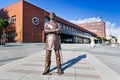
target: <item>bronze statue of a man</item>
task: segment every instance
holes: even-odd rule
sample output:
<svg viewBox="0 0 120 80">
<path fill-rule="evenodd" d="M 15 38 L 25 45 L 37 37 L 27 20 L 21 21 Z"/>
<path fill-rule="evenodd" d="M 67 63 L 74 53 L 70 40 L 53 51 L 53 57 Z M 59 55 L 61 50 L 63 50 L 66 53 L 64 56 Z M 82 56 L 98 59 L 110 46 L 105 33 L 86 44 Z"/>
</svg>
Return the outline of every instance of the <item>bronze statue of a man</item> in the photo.
<svg viewBox="0 0 120 80">
<path fill-rule="evenodd" d="M 59 35 L 58 35 L 60 32 L 60 28 L 57 22 L 55 22 L 55 18 L 56 16 L 53 12 L 51 13 L 50 14 L 50 21 L 45 23 L 44 29 L 46 36 L 46 47 L 45 45 L 46 51 L 45 66 L 45 71 L 44 69 L 43 75 L 45 75 L 49 73 L 50 72 L 51 58 L 51 52 L 54 48 L 56 57 L 57 68 L 58 74 L 63 74 L 62 70 L 61 69 L 61 59 L 59 50 L 61 49 L 60 40 Z"/>
</svg>

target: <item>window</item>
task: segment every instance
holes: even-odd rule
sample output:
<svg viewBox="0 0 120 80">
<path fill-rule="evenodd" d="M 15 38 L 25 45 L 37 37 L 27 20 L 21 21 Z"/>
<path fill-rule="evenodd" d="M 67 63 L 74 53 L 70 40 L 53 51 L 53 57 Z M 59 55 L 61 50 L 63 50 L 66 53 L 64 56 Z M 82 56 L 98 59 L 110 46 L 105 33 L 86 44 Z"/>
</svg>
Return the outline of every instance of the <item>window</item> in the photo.
<svg viewBox="0 0 120 80">
<path fill-rule="evenodd" d="M 68 26 L 66 24 L 66 30 L 68 30 Z"/>
<path fill-rule="evenodd" d="M 73 27 L 71 27 L 71 31 L 73 32 Z"/>
<path fill-rule="evenodd" d="M 62 29 L 62 23 L 59 23 L 60 29 Z"/>
<path fill-rule="evenodd" d="M 13 31 L 11 35 L 13 37 L 17 36 L 16 35 L 15 31 Z"/>
<path fill-rule="evenodd" d="M 16 16 L 12 16 L 11 23 L 16 23 Z"/>
<path fill-rule="evenodd" d="M 79 33 L 79 30 L 77 30 L 77 33 Z"/>
<path fill-rule="evenodd" d="M 102 31 L 102 26 L 98 26 L 98 31 Z"/>
<path fill-rule="evenodd" d="M 6 36 L 8 39 L 9 35 L 9 32 L 6 32 Z"/>
<path fill-rule="evenodd" d="M 69 31 L 71 31 L 71 26 L 69 26 Z"/>
<path fill-rule="evenodd" d="M 10 17 L 8 17 L 8 22 L 10 25 L 11 20 L 10 22 Z"/>
<path fill-rule="evenodd" d="M 65 30 L 65 25 L 63 25 L 63 29 Z"/>
<path fill-rule="evenodd" d="M 75 28 L 74 27 L 73 32 L 75 32 Z"/>
<path fill-rule="evenodd" d="M 46 17 L 45 18 L 45 22 L 51 21 L 50 20 L 50 19 Z"/>
</svg>

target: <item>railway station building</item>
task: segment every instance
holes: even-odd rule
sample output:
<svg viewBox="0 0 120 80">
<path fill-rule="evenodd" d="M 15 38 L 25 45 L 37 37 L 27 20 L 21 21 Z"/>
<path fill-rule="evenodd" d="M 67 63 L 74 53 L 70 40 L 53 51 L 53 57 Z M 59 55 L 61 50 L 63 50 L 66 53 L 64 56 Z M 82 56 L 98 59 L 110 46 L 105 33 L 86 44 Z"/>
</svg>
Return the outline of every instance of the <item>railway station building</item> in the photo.
<svg viewBox="0 0 120 80">
<path fill-rule="evenodd" d="M 8 42 L 14 42 L 31 43 L 43 43 L 45 42 L 44 25 L 45 22 L 49 21 L 49 12 L 34 5 L 24 0 L 19 0 L 18 2 L 3 8 L 4 9 L 0 9 L 0 16 L 3 16 L 8 19 L 9 23 L 9 25 L 5 30 L 6 36 L 8 40 Z M 90 31 L 78 26 L 78 25 L 72 23 L 58 16 L 56 17 L 56 21 L 60 26 L 61 32 L 60 36 L 61 38 L 61 42 L 64 43 L 90 43 L 90 38 L 92 37 L 96 37 L 96 33 L 95 35 L 92 31 L 91 33 Z M 1 34 L 2 32 L 2 31 L 0 32 Z"/>
</svg>

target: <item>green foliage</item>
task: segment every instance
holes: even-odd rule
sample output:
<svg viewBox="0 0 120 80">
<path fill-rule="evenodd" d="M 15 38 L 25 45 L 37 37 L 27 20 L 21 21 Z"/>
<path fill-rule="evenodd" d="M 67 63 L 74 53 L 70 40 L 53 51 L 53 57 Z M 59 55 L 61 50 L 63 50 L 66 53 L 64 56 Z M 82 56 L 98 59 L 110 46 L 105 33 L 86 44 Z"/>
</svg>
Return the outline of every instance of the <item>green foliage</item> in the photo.
<svg viewBox="0 0 120 80">
<path fill-rule="evenodd" d="M 98 37 L 96 37 L 100 44 L 101 42 L 102 44 L 102 37 L 96 36 Z"/>
<path fill-rule="evenodd" d="M 103 37 L 103 41 L 106 41 L 104 42 L 109 41 L 108 39 L 104 38 Z"/>
<path fill-rule="evenodd" d="M 0 28 L 2 28 L 2 29 L 7 27 L 9 24 L 7 19 L 0 18 Z"/>
<path fill-rule="evenodd" d="M 98 40 L 102 40 L 102 37 L 98 37 L 100 36 L 96 37 Z"/>
<path fill-rule="evenodd" d="M 103 41 L 105 42 L 108 41 L 111 41 L 105 38 L 99 37 L 100 36 L 96 37 L 97 39 L 97 41 L 98 39 L 101 44 Z"/>
<path fill-rule="evenodd" d="M 114 36 L 110 36 L 113 38 L 118 39 Z"/>
<path fill-rule="evenodd" d="M 117 41 L 117 37 L 116 36 L 112 36 L 111 34 L 111 37 L 115 39 L 116 43 Z"/>
</svg>

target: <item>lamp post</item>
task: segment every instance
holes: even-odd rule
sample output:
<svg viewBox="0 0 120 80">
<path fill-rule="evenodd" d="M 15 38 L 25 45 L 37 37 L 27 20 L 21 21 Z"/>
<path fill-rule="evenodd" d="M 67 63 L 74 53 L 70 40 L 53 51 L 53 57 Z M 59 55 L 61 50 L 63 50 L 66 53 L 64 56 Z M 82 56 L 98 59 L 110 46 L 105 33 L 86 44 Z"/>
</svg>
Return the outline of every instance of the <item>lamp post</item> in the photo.
<svg viewBox="0 0 120 80">
<path fill-rule="evenodd" d="M 103 37 L 101 37 L 102 39 L 102 45 L 104 41 L 103 42 Z"/>
</svg>

